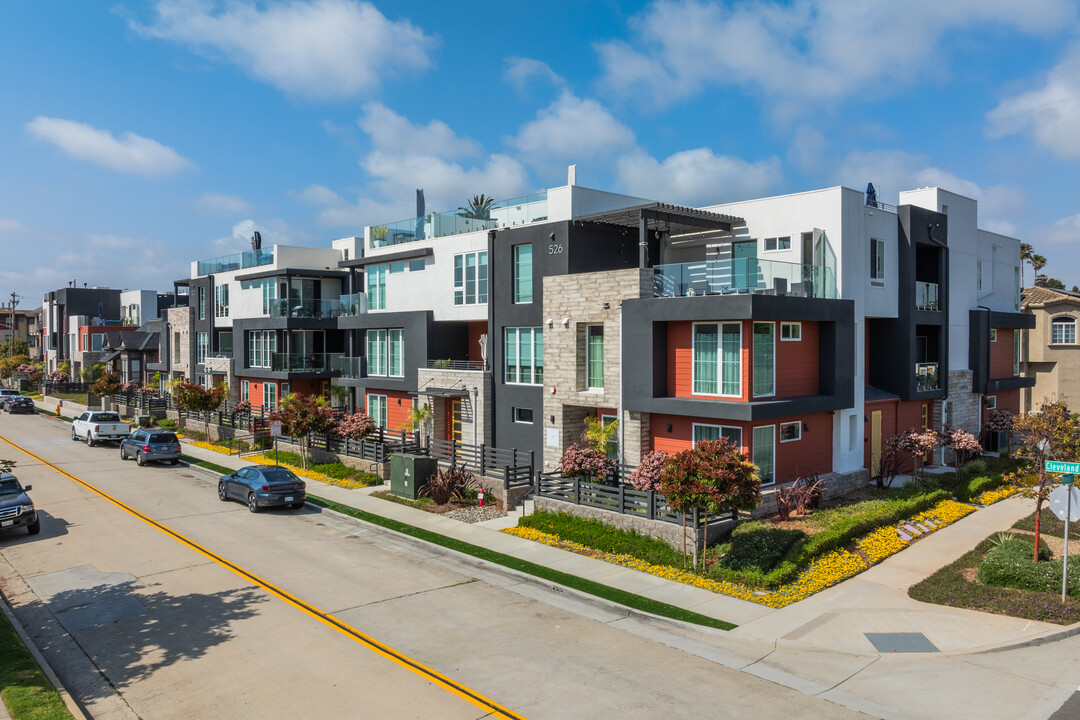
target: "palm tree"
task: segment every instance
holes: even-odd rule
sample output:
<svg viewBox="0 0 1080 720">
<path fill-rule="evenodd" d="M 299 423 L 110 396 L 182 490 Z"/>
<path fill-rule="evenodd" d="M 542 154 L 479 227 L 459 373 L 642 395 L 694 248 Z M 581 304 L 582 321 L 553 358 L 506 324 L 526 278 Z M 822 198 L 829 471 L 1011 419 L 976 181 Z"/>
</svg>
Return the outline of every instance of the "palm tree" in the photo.
<svg viewBox="0 0 1080 720">
<path fill-rule="evenodd" d="M 484 220 L 490 220 L 490 211 L 495 199 L 490 198 L 483 194 L 476 195 L 468 201 L 468 207 L 459 207 L 458 210 L 462 212 L 464 217 L 468 218 Z"/>
<path fill-rule="evenodd" d="M 1029 261 L 1033 269 L 1036 281 L 1038 280 L 1040 271 L 1047 263 L 1046 257 L 1036 254 L 1032 254 L 1029 259 Z M 1033 284 L 1038 284 L 1037 282 Z"/>
<path fill-rule="evenodd" d="M 1028 243 L 1022 243 L 1020 245 L 1021 269 L 1021 286 L 1024 286 L 1023 277 L 1023 265 L 1025 261 L 1030 262 L 1033 254 L 1033 247 Z"/>
</svg>

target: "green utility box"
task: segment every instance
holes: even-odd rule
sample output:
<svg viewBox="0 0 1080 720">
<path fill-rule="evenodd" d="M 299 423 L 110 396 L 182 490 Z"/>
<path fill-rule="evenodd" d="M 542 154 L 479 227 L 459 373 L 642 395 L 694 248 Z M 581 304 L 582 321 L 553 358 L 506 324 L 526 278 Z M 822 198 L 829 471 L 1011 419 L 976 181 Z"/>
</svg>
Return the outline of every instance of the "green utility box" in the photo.
<svg viewBox="0 0 1080 720">
<path fill-rule="evenodd" d="M 437 461 L 429 456 L 409 454 L 391 456 L 390 465 L 390 485 L 391 493 L 398 496 L 414 500 L 418 498 L 419 490 L 426 485 L 429 478 L 437 472 Z"/>
</svg>

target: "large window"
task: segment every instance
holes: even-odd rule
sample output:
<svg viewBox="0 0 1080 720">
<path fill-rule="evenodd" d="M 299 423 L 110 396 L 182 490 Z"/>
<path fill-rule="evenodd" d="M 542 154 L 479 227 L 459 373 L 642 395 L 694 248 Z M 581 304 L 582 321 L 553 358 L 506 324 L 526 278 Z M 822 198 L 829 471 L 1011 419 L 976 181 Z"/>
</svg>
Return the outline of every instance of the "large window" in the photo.
<svg viewBox="0 0 1080 720">
<path fill-rule="evenodd" d="M 250 381 L 246 380 L 242 380 L 240 384 L 240 400 L 246 402 L 250 402 Z"/>
<path fill-rule="evenodd" d="M 531 303 L 533 299 L 532 244 L 527 244 L 513 246 L 513 303 Z"/>
<path fill-rule="evenodd" d="M 366 330 L 367 358 L 368 365 L 367 372 L 368 376 L 387 376 L 387 330 Z"/>
<path fill-rule="evenodd" d="M 462 254 L 454 256 L 454 305 L 460 305 L 479 304 L 487 302 L 488 288 L 488 276 L 487 251 Z"/>
<path fill-rule="evenodd" d="M 272 355 L 276 350 L 276 331 L 248 331 L 248 349 L 249 367 L 271 367 Z"/>
<path fill-rule="evenodd" d="M 200 320 L 206 319 L 206 287 L 198 287 L 198 316 Z"/>
<path fill-rule="evenodd" d="M 1020 347 L 1020 331 L 1015 329 L 1013 331 L 1013 376 L 1019 375 Z"/>
<path fill-rule="evenodd" d="M 692 387 L 695 394 L 721 395 L 738 397 L 742 395 L 741 378 L 741 323 L 700 323 L 693 326 L 693 376 Z"/>
<path fill-rule="evenodd" d="M 368 372 L 368 376 L 381 376 L 404 377 L 404 348 L 403 329 L 398 329 L 390 329 L 366 330 L 366 337 Z"/>
<path fill-rule="evenodd" d="M 762 485 L 772 484 L 775 480 L 774 470 L 775 460 L 774 435 L 775 426 L 769 425 L 752 428 L 753 437 L 752 460 L 758 467 Z"/>
<path fill-rule="evenodd" d="M 1076 344 L 1076 321 L 1073 317 L 1063 316 L 1054 318 L 1051 325 L 1051 344 Z"/>
<path fill-rule="evenodd" d="M 871 238 L 870 267 L 870 277 L 873 285 L 883 285 L 885 278 L 885 241 L 880 239 Z"/>
<path fill-rule="evenodd" d="M 209 333 L 205 332 L 198 332 L 196 336 L 196 364 L 203 364 L 205 361 L 208 353 L 209 345 Z"/>
<path fill-rule="evenodd" d="M 504 381 L 509 384 L 529 384 L 538 385 L 543 384 L 543 328 L 523 328 L 506 328 L 504 350 L 505 364 Z"/>
<path fill-rule="evenodd" d="M 755 397 L 771 396 L 775 394 L 775 324 L 771 323 L 753 323 L 753 388 Z"/>
<path fill-rule="evenodd" d="M 369 310 L 382 310 L 386 309 L 386 284 L 387 266 L 383 264 L 368 266 L 366 271 L 367 285 L 367 304 Z"/>
<path fill-rule="evenodd" d="M 367 394 L 367 412 L 376 426 L 382 428 L 387 428 L 387 396 L 383 395 Z"/>
<path fill-rule="evenodd" d="M 100 352 L 103 348 L 104 335 L 99 333 L 91 334 L 91 350 L 95 352 Z"/>
<path fill-rule="evenodd" d="M 586 386 L 590 389 L 602 389 L 604 385 L 604 344 L 603 325 L 589 325 L 586 330 L 586 356 L 587 379 Z"/>
<path fill-rule="evenodd" d="M 229 286 L 226 284 L 215 286 L 215 317 L 229 317 Z"/>
<path fill-rule="evenodd" d="M 722 437 L 728 439 L 735 448 L 741 451 L 742 445 L 742 431 L 740 427 L 735 427 L 701 424 L 693 424 L 693 441 L 695 445 L 704 440 L 717 440 Z"/>
<path fill-rule="evenodd" d="M 263 410 L 268 411 L 273 411 L 277 409 L 277 386 L 273 383 L 263 383 Z"/>
<path fill-rule="evenodd" d="M 262 315 L 269 315 L 272 309 L 275 304 L 277 292 L 277 282 L 276 278 L 268 278 L 262 280 L 261 286 L 262 290 Z"/>
</svg>

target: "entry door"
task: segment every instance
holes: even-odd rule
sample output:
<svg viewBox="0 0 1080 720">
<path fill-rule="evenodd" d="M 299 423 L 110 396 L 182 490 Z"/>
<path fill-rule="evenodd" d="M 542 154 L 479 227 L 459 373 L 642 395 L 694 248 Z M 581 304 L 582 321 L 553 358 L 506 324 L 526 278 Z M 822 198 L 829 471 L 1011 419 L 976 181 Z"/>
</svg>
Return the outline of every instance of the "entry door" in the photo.
<svg viewBox="0 0 1080 720">
<path fill-rule="evenodd" d="M 455 399 L 447 399 L 446 404 L 446 440 L 450 441 L 455 440 L 460 443 L 462 437 L 462 429 L 461 416 L 462 402 L 460 398 Z"/>
<path fill-rule="evenodd" d="M 757 245 L 756 241 L 732 243 L 732 272 L 736 288 L 754 288 L 757 284 L 758 269 L 757 264 Z"/>
<path fill-rule="evenodd" d="M 880 468 L 882 432 L 882 411 L 876 410 L 871 412 L 871 460 L 870 464 L 871 476 L 877 476 L 880 472 Z"/>
</svg>

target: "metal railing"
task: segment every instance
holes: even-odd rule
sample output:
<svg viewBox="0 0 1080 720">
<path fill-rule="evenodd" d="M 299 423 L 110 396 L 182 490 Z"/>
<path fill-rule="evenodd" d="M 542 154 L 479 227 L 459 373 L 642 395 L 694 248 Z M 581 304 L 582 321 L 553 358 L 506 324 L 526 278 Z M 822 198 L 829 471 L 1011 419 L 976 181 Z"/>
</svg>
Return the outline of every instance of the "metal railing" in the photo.
<svg viewBox="0 0 1080 720">
<path fill-rule="evenodd" d="M 271 370 L 281 372 L 324 372 L 329 373 L 334 371 L 335 358 L 343 357 L 341 353 L 271 353 Z"/>
<path fill-rule="evenodd" d="M 915 309 L 936 311 L 940 310 L 939 293 L 939 285 L 936 283 L 920 282 L 918 280 L 915 284 Z"/>
<path fill-rule="evenodd" d="M 220 273 L 272 264 L 274 257 L 272 248 L 249 251 L 197 262 L 197 272 L 198 276 Z"/>
<path fill-rule="evenodd" d="M 375 248 L 471 232 L 525 224 L 547 220 L 548 214 L 547 192 L 494 202 L 484 217 L 472 217 L 464 210 L 428 214 L 423 217 L 410 218 L 385 225 L 370 226 L 367 230 L 370 248 Z"/>
<path fill-rule="evenodd" d="M 341 315 L 341 301 L 337 299 L 278 299 L 272 301 L 270 307 L 270 316 L 280 318 L 302 318 L 325 319 L 335 318 Z"/>
<path fill-rule="evenodd" d="M 654 297 L 676 297 L 700 295 L 763 294 L 835 299 L 837 295 L 834 272 L 826 267 L 751 258 L 731 259 L 659 265 L 654 266 Z"/>
<path fill-rule="evenodd" d="M 664 496 L 655 491 L 640 491 L 627 484 L 611 485 L 586 481 L 578 477 L 566 477 L 554 474 L 536 473 L 535 495 L 621 514 L 678 524 L 683 523 L 683 514 L 670 508 Z M 701 526 L 706 518 L 696 510 L 686 515 L 686 524 Z M 710 521 L 721 521 L 726 517 L 734 520 L 736 511 L 726 511 L 710 517 Z"/>
<path fill-rule="evenodd" d="M 916 392 L 921 392 L 939 389 L 939 382 L 938 363 L 918 363 L 915 367 Z"/>
<path fill-rule="evenodd" d="M 339 301 L 339 317 L 351 317 L 367 313 L 367 298 L 366 293 L 353 293 L 355 294 L 341 295 Z"/>
<path fill-rule="evenodd" d="M 895 205 L 891 205 L 883 202 L 868 199 L 865 203 L 867 207 L 871 207 L 888 211 L 896 213 L 897 209 Z"/>
<path fill-rule="evenodd" d="M 331 368 L 334 371 L 340 372 L 340 377 L 347 379 L 361 379 L 367 377 L 367 368 L 366 357 L 349 357 L 341 355 L 332 357 Z"/>
<path fill-rule="evenodd" d="M 483 371 L 486 369 L 484 360 L 461 360 L 439 359 L 428 359 L 425 366 L 426 369 L 445 370 L 474 371 Z"/>
</svg>

